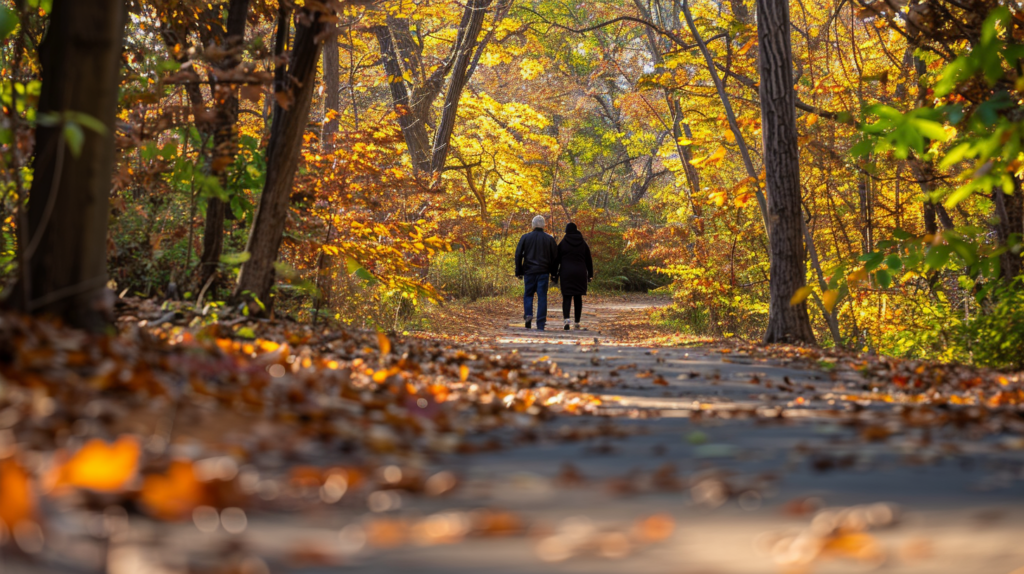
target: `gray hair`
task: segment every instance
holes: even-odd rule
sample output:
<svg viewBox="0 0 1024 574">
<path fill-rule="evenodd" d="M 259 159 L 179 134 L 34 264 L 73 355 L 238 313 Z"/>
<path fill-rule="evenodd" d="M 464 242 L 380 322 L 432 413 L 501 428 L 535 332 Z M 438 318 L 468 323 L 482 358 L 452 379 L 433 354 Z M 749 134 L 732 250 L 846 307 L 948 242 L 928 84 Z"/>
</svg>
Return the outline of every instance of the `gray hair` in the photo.
<svg viewBox="0 0 1024 574">
<path fill-rule="evenodd" d="M 538 215 L 533 218 L 532 223 L 533 228 L 544 228 L 546 222 L 544 216 Z"/>
</svg>

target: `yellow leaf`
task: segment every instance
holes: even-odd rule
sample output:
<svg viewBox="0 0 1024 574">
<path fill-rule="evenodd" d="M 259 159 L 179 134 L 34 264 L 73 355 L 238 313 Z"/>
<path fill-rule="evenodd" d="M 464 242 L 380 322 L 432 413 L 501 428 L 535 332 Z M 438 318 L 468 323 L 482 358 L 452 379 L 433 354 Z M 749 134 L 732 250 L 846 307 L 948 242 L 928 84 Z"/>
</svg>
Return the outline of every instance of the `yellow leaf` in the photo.
<svg viewBox="0 0 1024 574">
<path fill-rule="evenodd" d="M 715 163 L 722 160 L 725 156 L 728 150 L 723 146 L 719 146 L 717 150 L 709 157 L 708 157 L 706 161 L 711 163 Z"/>
<path fill-rule="evenodd" d="M 460 381 L 465 382 L 468 378 L 470 371 L 469 367 L 463 363 L 459 368 L 459 373 Z"/>
<path fill-rule="evenodd" d="M 863 267 L 851 273 L 847 276 L 847 281 L 852 284 L 861 281 L 866 280 L 868 276 L 867 272 Z"/>
<path fill-rule="evenodd" d="M 812 291 L 811 287 L 805 286 L 798 289 L 792 297 L 790 301 L 791 306 L 799 305 L 805 301 Z"/>
<path fill-rule="evenodd" d="M 693 142 L 691 139 L 685 137 L 681 137 L 677 139 L 677 141 L 678 145 L 683 146 L 693 145 Z"/>
<path fill-rule="evenodd" d="M 823 305 L 830 314 L 832 312 L 836 304 L 839 295 L 837 290 L 829 290 L 822 294 Z"/>
<path fill-rule="evenodd" d="M 807 118 L 806 123 L 808 126 L 812 126 L 816 124 L 819 120 L 819 116 L 815 114 L 809 114 Z"/>
<path fill-rule="evenodd" d="M 391 349 L 391 345 L 390 341 L 386 335 L 382 332 L 378 332 L 377 335 L 380 352 L 381 355 L 386 355 L 390 353 Z"/>
</svg>

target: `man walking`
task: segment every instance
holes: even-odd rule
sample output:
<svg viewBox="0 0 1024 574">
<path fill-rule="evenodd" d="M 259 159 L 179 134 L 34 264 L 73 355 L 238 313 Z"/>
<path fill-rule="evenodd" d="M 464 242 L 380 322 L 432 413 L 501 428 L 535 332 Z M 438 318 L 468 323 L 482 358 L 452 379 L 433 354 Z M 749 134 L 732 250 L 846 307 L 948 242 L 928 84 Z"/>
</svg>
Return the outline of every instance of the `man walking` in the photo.
<svg viewBox="0 0 1024 574">
<path fill-rule="evenodd" d="M 515 274 L 518 279 L 524 279 L 524 313 L 525 327 L 530 330 L 533 317 L 533 297 L 536 292 L 538 296 L 537 321 L 537 330 L 544 330 L 547 316 L 547 294 L 550 276 L 553 272 L 557 254 L 557 245 L 553 237 L 544 232 L 545 219 L 539 215 L 532 219 L 533 231 L 522 236 L 515 251 Z"/>
</svg>

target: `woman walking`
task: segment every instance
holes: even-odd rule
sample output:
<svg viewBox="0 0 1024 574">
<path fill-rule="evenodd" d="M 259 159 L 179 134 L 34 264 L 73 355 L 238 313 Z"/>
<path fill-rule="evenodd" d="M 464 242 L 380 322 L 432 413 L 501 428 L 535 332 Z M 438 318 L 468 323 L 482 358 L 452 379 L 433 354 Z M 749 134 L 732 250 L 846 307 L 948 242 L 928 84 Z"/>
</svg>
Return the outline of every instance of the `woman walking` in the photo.
<svg viewBox="0 0 1024 574">
<path fill-rule="evenodd" d="M 575 329 L 581 329 L 580 323 L 582 312 L 582 296 L 586 294 L 588 289 L 588 284 L 594 275 L 592 259 L 590 249 L 575 223 L 568 223 L 565 230 L 565 235 L 558 246 L 555 270 L 560 283 L 563 301 L 564 330 L 570 330 L 570 313 L 571 305 L 575 303 Z"/>
</svg>

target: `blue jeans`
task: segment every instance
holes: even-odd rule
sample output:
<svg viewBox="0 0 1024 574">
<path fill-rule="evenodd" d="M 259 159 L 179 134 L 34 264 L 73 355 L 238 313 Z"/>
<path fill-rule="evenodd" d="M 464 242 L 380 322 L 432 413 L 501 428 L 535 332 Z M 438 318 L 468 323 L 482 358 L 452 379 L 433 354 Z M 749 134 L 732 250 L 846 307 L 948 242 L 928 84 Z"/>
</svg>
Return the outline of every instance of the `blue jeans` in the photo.
<svg viewBox="0 0 1024 574">
<path fill-rule="evenodd" d="M 547 310 L 547 293 L 549 285 L 549 274 L 529 274 L 524 276 L 525 291 L 524 292 L 524 319 L 532 318 L 533 314 L 533 297 L 536 292 L 538 296 L 537 320 L 536 324 L 538 330 L 544 330 L 546 322 Z"/>
</svg>

